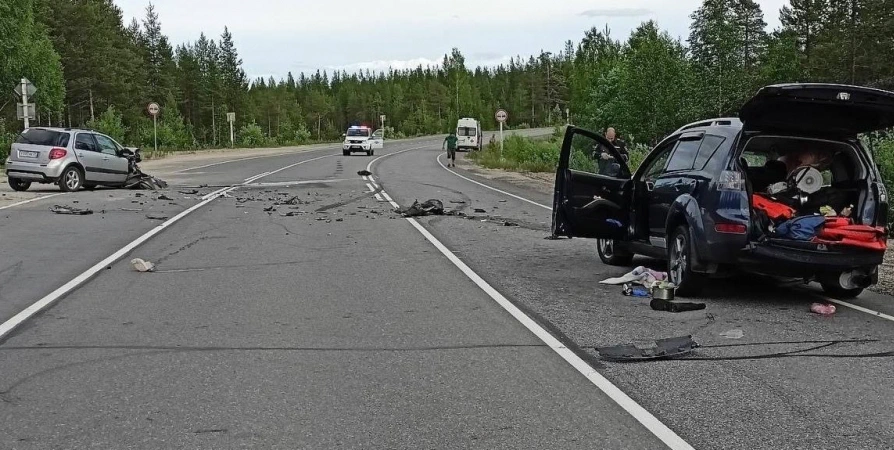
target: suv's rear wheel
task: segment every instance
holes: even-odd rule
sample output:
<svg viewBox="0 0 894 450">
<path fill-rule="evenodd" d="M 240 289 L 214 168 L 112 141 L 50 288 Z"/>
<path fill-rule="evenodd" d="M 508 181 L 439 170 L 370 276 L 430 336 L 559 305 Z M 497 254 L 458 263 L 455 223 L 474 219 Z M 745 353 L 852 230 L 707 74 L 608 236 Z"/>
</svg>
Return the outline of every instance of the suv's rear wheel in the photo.
<svg viewBox="0 0 894 450">
<path fill-rule="evenodd" d="M 836 282 L 829 281 L 820 283 L 825 293 L 830 297 L 843 300 L 852 299 L 858 297 L 864 290 L 863 288 L 845 289 Z"/>
<path fill-rule="evenodd" d="M 609 265 L 616 266 L 629 266 L 632 262 L 633 258 L 633 254 L 630 253 L 618 248 L 616 241 L 609 239 L 597 239 L 597 252 L 602 262 Z"/>
<path fill-rule="evenodd" d="M 13 178 L 8 178 L 8 182 L 11 188 L 15 191 L 21 192 L 22 191 L 26 191 L 31 185 L 30 181 Z"/>
<path fill-rule="evenodd" d="M 83 183 L 83 174 L 76 166 L 71 166 L 66 168 L 59 180 L 60 189 L 65 192 L 74 192 L 80 189 Z"/>
<path fill-rule="evenodd" d="M 688 227 L 684 226 L 679 226 L 673 232 L 668 243 L 668 270 L 670 281 L 674 283 L 677 287 L 676 294 L 683 297 L 699 295 L 704 285 L 705 279 L 704 274 L 694 273 L 691 268 L 692 254 L 692 244 Z"/>
</svg>

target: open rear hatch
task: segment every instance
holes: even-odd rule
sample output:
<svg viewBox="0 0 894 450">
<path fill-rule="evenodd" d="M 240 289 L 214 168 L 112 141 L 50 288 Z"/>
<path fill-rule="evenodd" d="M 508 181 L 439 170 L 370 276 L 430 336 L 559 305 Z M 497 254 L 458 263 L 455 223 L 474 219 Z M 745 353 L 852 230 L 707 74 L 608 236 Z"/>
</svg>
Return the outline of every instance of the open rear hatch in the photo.
<svg viewBox="0 0 894 450">
<path fill-rule="evenodd" d="M 747 131 L 806 133 L 812 135 L 856 136 L 858 134 L 894 127 L 894 93 L 882 90 L 863 87 L 829 84 L 786 84 L 769 86 L 762 89 L 741 109 L 740 116 Z"/>
</svg>

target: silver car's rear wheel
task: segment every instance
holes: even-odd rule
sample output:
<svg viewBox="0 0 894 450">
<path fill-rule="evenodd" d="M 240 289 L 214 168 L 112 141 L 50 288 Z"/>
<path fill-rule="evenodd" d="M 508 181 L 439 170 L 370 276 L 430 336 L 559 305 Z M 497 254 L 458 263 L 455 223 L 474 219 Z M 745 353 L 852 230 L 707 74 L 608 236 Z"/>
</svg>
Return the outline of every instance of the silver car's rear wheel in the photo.
<svg viewBox="0 0 894 450">
<path fill-rule="evenodd" d="M 81 171 L 76 167 L 68 167 L 63 173 L 59 181 L 60 190 L 67 192 L 74 192 L 80 189 L 83 183 L 83 176 Z"/>
</svg>

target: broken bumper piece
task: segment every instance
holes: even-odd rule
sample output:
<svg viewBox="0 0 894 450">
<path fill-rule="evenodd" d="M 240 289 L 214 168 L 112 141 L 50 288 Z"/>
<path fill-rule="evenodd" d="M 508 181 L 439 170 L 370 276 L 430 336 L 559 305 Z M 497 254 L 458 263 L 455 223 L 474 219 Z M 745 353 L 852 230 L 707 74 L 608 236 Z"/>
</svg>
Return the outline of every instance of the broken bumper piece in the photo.
<svg viewBox="0 0 894 450">
<path fill-rule="evenodd" d="M 672 358 L 685 355 L 691 353 L 694 349 L 699 347 L 699 344 L 694 341 L 691 336 L 680 337 L 658 340 L 645 345 L 629 344 L 620 345 L 609 347 L 597 347 L 596 349 L 602 358 L 610 361 L 627 362 L 643 361 Z"/>
</svg>

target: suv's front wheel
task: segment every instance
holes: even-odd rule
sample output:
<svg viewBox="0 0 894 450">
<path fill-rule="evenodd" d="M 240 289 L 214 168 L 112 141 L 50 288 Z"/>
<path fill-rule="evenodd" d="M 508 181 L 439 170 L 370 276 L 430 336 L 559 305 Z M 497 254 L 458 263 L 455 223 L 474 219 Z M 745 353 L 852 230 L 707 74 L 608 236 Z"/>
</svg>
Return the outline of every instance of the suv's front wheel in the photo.
<svg viewBox="0 0 894 450">
<path fill-rule="evenodd" d="M 25 191 L 32 185 L 30 181 L 13 178 L 8 178 L 8 182 L 11 188 L 14 191 L 20 192 Z"/>
<path fill-rule="evenodd" d="M 677 286 L 676 295 L 684 297 L 699 295 L 704 285 L 705 279 L 705 275 L 693 272 L 691 264 L 692 258 L 692 243 L 688 227 L 684 226 L 679 226 L 673 231 L 668 242 L 668 272 L 670 281 Z"/>
<path fill-rule="evenodd" d="M 616 241 L 609 239 L 597 239 L 597 252 L 602 262 L 605 264 L 613 266 L 629 266 L 632 262 L 633 258 L 633 254 L 627 252 L 622 249 L 618 248 Z"/>
</svg>

